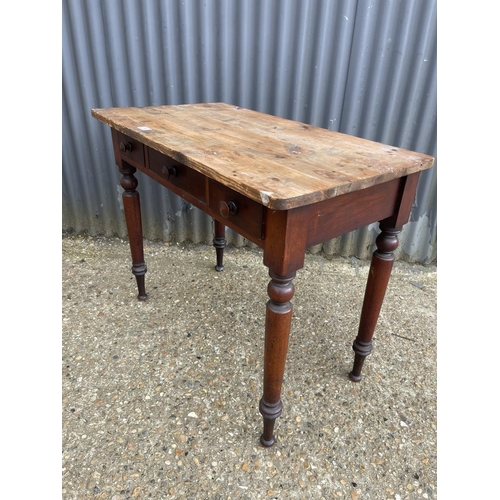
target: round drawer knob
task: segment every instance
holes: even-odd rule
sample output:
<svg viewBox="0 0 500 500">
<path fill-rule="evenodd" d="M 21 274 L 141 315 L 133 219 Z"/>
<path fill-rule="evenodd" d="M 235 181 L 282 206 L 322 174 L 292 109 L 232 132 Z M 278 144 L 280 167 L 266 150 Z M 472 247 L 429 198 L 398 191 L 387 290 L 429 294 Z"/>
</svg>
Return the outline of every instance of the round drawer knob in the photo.
<svg viewBox="0 0 500 500">
<path fill-rule="evenodd" d="M 222 217 L 227 218 L 231 215 L 235 215 L 237 212 L 237 206 L 235 202 L 233 201 L 224 202 L 226 201 L 220 201 L 219 204 L 219 212 Z"/>
<path fill-rule="evenodd" d="M 124 143 L 125 142 L 120 142 L 119 146 L 119 150 L 124 153 L 127 152 L 131 152 L 132 150 L 132 145 L 130 142 Z"/>
<path fill-rule="evenodd" d="M 163 166 L 162 168 L 162 172 L 164 176 L 165 176 L 169 179 L 172 177 L 176 177 L 177 175 L 177 169 L 173 166 L 166 167 L 168 166 Z"/>
</svg>

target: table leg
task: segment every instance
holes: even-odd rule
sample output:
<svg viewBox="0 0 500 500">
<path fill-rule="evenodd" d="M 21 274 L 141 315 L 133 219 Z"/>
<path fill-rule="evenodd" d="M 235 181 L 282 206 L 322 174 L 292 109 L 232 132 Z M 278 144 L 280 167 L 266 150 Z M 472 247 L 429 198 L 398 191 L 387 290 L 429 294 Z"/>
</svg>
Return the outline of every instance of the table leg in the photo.
<svg viewBox="0 0 500 500">
<path fill-rule="evenodd" d="M 223 258 L 224 249 L 226 245 L 225 232 L 225 225 L 214 218 L 214 233 L 213 244 L 216 250 L 216 257 L 217 263 L 215 267 L 216 271 L 224 271 Z"/>
<path fill-rule="evenodd" d="M 122 178 L 120 183 L 124 191 L 122 195 L 126 222 L 132 258 L 132 272 L 136 278 L 138 289 L 138 300 L 146 300 L 147 296 L 145 289 L 145 274 L 147 269 L 144 260 L 140 201 L 139 194 L 136 190 L 138 182 L 134 174 L 137 170 L 130 165 L 123 163 L 120 167 L 120 171 Z"/>
<path fill-rule="evenodd" d="M 271 281 L 269 282 L 268 289 L 269 300 L 266 307 L 264 366 L 264 382 L 263 395 L 259 404 L 259 410 L 263 417 L 264 423 L 264 429 L 260 441 L 263 446 L 270 447 L 276 442 L 273 433 L 276 418 L 280 416 L 282 411 L 282 405 L 280 397 L 285 367 L 293 307 L 290 301 L 294 293 L 294 287 L 292 281 L 296 273 L 288 276 L 279 276 L 270 270 Z"/>
<path fill-rule="evenodd" d="M 359 327 L 358 334 L 353 344 L 353 349 L 355 353 L 353 368 L 348 377 L 354 382 L 358 382 L 362 379 L 361 372 L 365 358 L 372 352 L 372 339 L 389 280 L 394 260 L 394 251 L 398 245 L 398 235 L 401 229 L 388 227 L 381 221 L 380 226 L 381 232 L 376 240 L 376 244 L 377 248 L 373 254 L 367 282 Z"/>
</svg>

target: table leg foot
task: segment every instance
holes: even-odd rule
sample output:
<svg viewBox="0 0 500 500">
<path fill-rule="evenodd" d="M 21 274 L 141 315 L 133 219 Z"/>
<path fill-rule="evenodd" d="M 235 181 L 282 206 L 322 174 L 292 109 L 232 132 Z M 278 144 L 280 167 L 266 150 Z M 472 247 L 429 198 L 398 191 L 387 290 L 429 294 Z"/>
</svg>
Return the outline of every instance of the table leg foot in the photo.
<svg viewBox="0 0 500 500">
<path fill-rule="evenodd" d="M 274 404 L 269 404 L 262 398 L 259 404 L 259 411 L 263 416 L 263 420 L 264 426 L 263 433 L 260 438 L 261 444 L 265 447 L 270 447 L 274 445 L 276 441 L 273 433 L 274 429 L 274 425 L 277 418 L 281 415 L 282 411 L 282 404 L 280 400 Z"/>
<path fill-rule="evenodd" d="M 348 375 L 351 381 L 355 382 L 359 382 L 362 378 L 361 371 L 365 360 L 367 356 L 371 353 L 372 349 L 372 342 L 363 342 L 356 339 L 353 344 L 353 349 L 355 353 L 354 365 L 352 370 Z"/>
<path fill-rule="evenodd" d="M 223 259 L 224 249 L 226 245 L 225 232 L 225 225 L 222 223 L 214 219 L 214 233 L 213 244 L 216 250 L 216 263 L 215 270 L 219 272 L 224 270 Z"/>
<path fill-rule="evenodd" d="M 389 280 L 394 260 L 394 251 L 398 245 L 398 235 L 400 232 L 400 228 L 392 228 L 385 225 L 383 221 L 380 224 L 381 232 L 376 240 L 376 244 L 377 248 L 373 254 L 367 282 L 359 327 L 358 334 L 353 344 L 353 348 L 355 355 L 353 368 L 349 375 L 350 380 L 358 383 L 361 379 L 361 371 L 365 360 L 372 350 L 372 339 Z"/>
<path fill-rule="evenodd" d="M 269 439 L 269 441 L 264 438 L 264 433 L 260 438 L 260 443 L 265 447 L 271 447 L 275 444 L 276 440 L 275 439 L 273 435 L 270 441 Z M 274 426 L 274 421 L 273 424 Z"/>
<path fill-rule="evenodd" d="M 132 273 L 135 275 L 138 289 L 138 300 L 143 301 L 147 300 L 147 295 L 145 289 L 145 280 L 146 266 L 144 263 L 141 265 L 132 265 Z"/>
<path fill-rule="evenodd" d="M 124 209 L 132 259 L 132 272 L 136 278 L 138 289 L 138 299 L 142 301 L 146 300 L 147 296 L 145 289 L 145 274 L 147 270 L 144 259 L 140 199 L 139 194 L 136 190 L 138 182 L 134 174 L 137 170 L 129 164 L 123 163 L 119 168 L 122 175 L 120 183 L 124 191 L 122 195 Z"/>
</svg>

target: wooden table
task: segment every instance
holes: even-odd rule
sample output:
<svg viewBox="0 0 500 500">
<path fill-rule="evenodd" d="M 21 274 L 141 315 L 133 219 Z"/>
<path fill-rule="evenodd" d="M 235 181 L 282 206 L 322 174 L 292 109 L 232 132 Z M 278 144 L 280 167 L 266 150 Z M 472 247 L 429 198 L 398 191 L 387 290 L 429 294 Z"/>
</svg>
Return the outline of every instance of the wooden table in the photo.
<svg viewBox="0 0 500 500">
<path fill-rule="evenodd" d="M 123 202 L 133 262 L 132 271 L 137 280 L 139 300 L 146 300 L 145 281 L 146 265 L 144 261 L 138 182 L 134 174 L 139 170 L 206 213 L 214 219 L 217 270 L 222 271 L 226 225 L 263 249 L 263 262 L 269 269 L 268 301 L 266 306 L 263 395 L 258 408 L 264 419 L 264 429 L 260 441 L 266 447 L 276 443 L 273 431 L 276 418 L 282 414 L 281 392 L 292 316 L 293 281 L 297 271 L 304 266 L 305 249 L 379 220 L 381 232 L 377 238 L 367 282 L 358 333 L 353 345 L 354 364 L 349 376 L 352 381 L 359 382 L 364 360 L 372 351 L 372 338 L 390 275 L 401 228 L 408 221 L 421 170 L 432 167 L 434 159 L 429 156 L 222 103 L 188 105 L 93 109 L 92 116 L 111 127 L 115 159 L 122 176 Z"/>
</svg>

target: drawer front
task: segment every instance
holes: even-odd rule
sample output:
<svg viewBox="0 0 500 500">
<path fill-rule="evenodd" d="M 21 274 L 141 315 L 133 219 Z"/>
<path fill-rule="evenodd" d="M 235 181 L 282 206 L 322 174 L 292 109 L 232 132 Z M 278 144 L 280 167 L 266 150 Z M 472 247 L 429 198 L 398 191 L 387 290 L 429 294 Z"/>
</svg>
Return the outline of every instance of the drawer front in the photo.
<svg viewBox="0 0 500 500">
<path fill-rule="evenodd" d="M 218 216 L 217 218 L 230 227 L 234 225 L 243 236 L 249 235 L 251 240 L 261 240 L 263 236 L 264 206 L 229 188 L 211 179 L 209 181 L 209 206 Z"/>
<path fill-rule="evenodd" d="M 153 149 L 149 148 L 149 168 L 168 182 L 168 183 L 181 189 L 206 204 L 206 177 L 198 171 L 194 170 L 167 156 Z"/>
<path fill-rule="evenodd" d="M 145 165 L 144 158 L 144 147 L 142 143 L 119 132 L 117 132 L 117 145 L 121 158 L 127 161 L 127 159 L 131 160 L 143 166 Z"/>
</svg>

